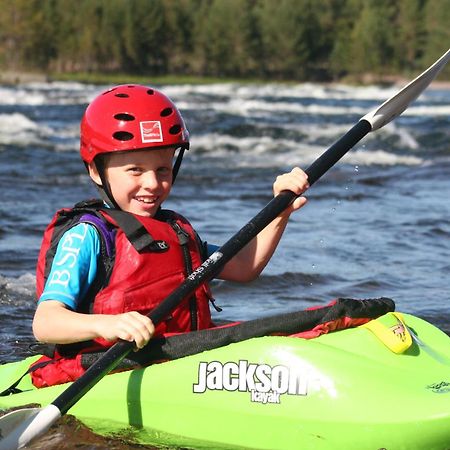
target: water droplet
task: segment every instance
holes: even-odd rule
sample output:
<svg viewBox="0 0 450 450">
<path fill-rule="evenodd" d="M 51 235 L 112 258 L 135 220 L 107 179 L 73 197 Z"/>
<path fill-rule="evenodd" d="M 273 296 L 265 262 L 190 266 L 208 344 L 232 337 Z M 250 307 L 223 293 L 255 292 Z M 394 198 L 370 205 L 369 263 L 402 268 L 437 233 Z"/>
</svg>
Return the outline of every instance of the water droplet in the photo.
<svg viewBox="0 0 450 450">
<path fill-rule="evenodd" d="M 357 172 L 359 171 L 359 166 L 357 165 L 356 164 L 354 169 L 356 173 Z"/>
</svg>

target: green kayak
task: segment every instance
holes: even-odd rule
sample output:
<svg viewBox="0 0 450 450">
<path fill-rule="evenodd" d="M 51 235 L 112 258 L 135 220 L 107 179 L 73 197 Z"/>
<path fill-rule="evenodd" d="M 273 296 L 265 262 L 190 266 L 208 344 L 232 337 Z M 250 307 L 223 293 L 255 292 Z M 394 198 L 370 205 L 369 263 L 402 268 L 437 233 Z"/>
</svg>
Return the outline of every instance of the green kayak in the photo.
<svg viewBox="0 0 450 450">
<path fill-rule="evenodd" d="M 276 336 L 258 337 L 171 361 L 107 376 L 73 406 L 69 412 L 98 434 L 107 435 L 118 433 L 137 443 L 192 448 L 319 449 L 450 449 L 450 337 L 427 322 L 408 314 L 388 313 L 364 326 L 334 332 L 312 339 Z M 65 389 L 67 385 L 38 389 L 33 388 L 27 374 L 17 387 L 24 392 L 0 397 L 0 411 L 31 404 L 47 405 Z M 0 392 L 21 376 L 36 357 L 0 366 Z"/>
</svg>

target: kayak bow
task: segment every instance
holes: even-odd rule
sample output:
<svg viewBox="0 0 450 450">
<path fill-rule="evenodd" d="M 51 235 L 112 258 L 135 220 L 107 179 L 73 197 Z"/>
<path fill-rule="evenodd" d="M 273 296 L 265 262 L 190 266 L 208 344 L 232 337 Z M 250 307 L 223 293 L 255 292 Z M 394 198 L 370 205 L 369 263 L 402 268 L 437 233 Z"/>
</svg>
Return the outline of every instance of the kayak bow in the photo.
<svg viewBox="0 0 450 450">
<path fill-rule="evenodd" d="M 309 340 L 298 338 L 274 336 L 255 338 L 221 348 L 140 369 L 110 375 L 104 378 L 72 408 L 71 413 L 96 433 L 107 436 L 118 433 L 137 443 L 175 447 L 203 448 L 312 449 L 395 449 L 446 450 L 450 441 L 450 337 L 425 321 L 407 314 L 388 313 L 365 326 L 338 331 Z M 38 389 L 33 388 L 28 375 L 19 386 L 24 392 L 0 398 L 0 410 L 32 403 L 47 404 L 66 389 L 67 385 Z M 9 367 L 17 362 L 0 367 L 0 379 Z M 406 344 L 400 352 L 397 345 L 404 340 Z M 410 329 L 412 340 L 405 338 Z"/>
</svg>

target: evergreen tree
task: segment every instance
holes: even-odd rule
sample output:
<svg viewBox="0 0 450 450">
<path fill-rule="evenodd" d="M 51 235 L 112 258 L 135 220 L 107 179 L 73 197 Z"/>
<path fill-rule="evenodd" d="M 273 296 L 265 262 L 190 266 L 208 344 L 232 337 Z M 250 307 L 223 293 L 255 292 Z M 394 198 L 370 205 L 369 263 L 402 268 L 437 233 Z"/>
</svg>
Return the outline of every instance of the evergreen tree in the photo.
<svg viewBox="0 0 450 450">
<path fill-rule="evenodd" d="M 166 45 L 168 49 L 167 55 L 168 61 L 168 71 L 175 74 L 192 72 L 192 62 L 194 47 L 193 37 L 194 31 L 194 23 L 198 13 L 199 1 L 185 0 L 171 0 L 170 4 L 166 4 L 166 18 L 168 30 Z"/>
<path fill-rule="evenodd" d="M 352 52 L 353 60 L 352 71 L 359 74 L 370 73 L 380 75 L 388 72 L 392 73 L 393 64 L 397 34 L 397 30 L 395 26 L 395 20 L 397 2 L 390 0 L 366 0 L 363 4 L 361 14 L 358 18 L 352 33 Z"/>
<path fill-rule="evenodd" d="M 165 9 L 163 0 L 129 0 L 125 13 L 125 19 L 122 37 L 124 41 L 124 47 L 125 53 L 124 64 L 125 71 L 143 73 L 147 68 L 153 75 L 167 72 L 168 51 L 166 39 L 167 39 L 167 33 L 165 13 Z"/>
<path fill-rule="evenodd" d="M 35 16 L 38 12 L 38 2 L 34 0 L 18 0 L 13 2 L 6 0 L 0 0 L 0 39 L 1 45 L 0 52 L 2 61 L 12 70 L 16 70 L 22 67 L 31 68 L 36 65 L 41 58 L 34 54 L 33 50 L 39 46 L 40 42 L 36 42 L 36 29 L 42 22 L 41 18 Z"/>
<path fill-rule="evenodd" d="M 55 63 L 56 69 L 63 72 L 68 71 L 68 72 L 92 70 L 96 68 L 91 65 L 95 60 L 95 53 L 93 49 L 94 43 L 94 35 L 96 22 L 92 20 L 98 1 L 81 0 L 75 3 L 71 0 L 58 0 L 55 4 L 55 13 L 59 20 L 57 24 L 56 38 L 57 60 Z"/>
<path fill-rule="evenodd" d="M 261 77 L 269 79 L 323 80 L 345 76 L 381 75 L 414 72 L 433 61 L 447 49 L 450 41 L 450 8 L 446 0 L 121 0 L 0 0 L 0 66 L 10 70 L 35 70 L 61 72 L 92 71 L 119 71 L 124 73 L 159 74 L 190 74 L 235 77 Z M 450 66 L 444 71 L 450 76 Z"/>
<path fill-rule="evenodd" d="M 55 8 L 55 0 L 47 0 L 37 1 L 28 1 L 27 8 L 27 31 L 25 35 L 26 40 L 23 44 L 22 51 L 27 67 L 47 70 L 51 62 L 57 55 L 57 46 L 55 40 L 56 33 Z"/>
<path fill-rule="evenodd" d="M 334 35 L 334 42 L 329 56 L 330 60 L 330 69 L 332 77 L 336 79 L 346 75 L 350 72 L 353 72 L 353 49 L 351 36 L 354 34 L 354 28 L 362 8 L 362 0 L 343 0 L 340 4 L 333 29 Z"/>
<path fill-rule="evenodd" d="M 266 57 L 266 66 L 269 74 L 277 78 L 287 77 L 300 80 L 304 79 L 308 71 L 308 63 L 312 54 L 311 27 L 315 27 L 315 22 L 309 13 L 311 4 L 310 0 L 281 0 L 277 2 L 262 2 L 259 9 L 262 39 Z"/>
<path fill-rule="evenodd" d="M 126 9 L 130 6 L 128 0 L 101 0 L 101 6 L 102 14 L 99 20 L 99 27 L 96 31 L 96 37 L 98 48 L 98 63 L 100 68 L 106 72 L 123 69 L 125 46 L 121 37 Z"/>
<path fill-rule="evenodd" d="M 302 37 L 309 49 L 306 64 L 306 74 L 307 78 L 317 79 L 322 81 L 331 77 L 331 70 L 330 57 L 335 41 L 336 22 L 339 17 L 346 0 L 317 0 L 313 1 L 308 1 L 302 13 L 305 31 Z"/>
<path fill-rule="evenodd" d="M 196 21 L 194 34 L 195 52 L 194 54 L 197 60 L 197 70 L 208 75 L 221 76 L 232 76 L 240 74 L 240 70 L 241 62 L 244 56 L 242 33 L 239 25 L 242 14 L 242 0 L 212 0 L 207 2 L 203 2 L 199 10 L 199 16 L 198 21 Z"/>
<path fill-rule="evenodd" d="M 424 57 L 424 64 L 430 64 L 446 51 L 449 49 L 450 39 L 450 9 L 448 0 L 428 0 L 425 9 L 425 26 L 427 38 Z M 450 77 L 450 68 L 448 63 L 440 76 L 441 78 Z"/>
<path fill-rule="evenodd" d="M 425 41 L 424 15 L 423 6 L 423 0 L 410 0 L 399 2 L 398 16 L 396 22 L 398 29 L 398 37 L 396 45 L 395 58 L 397 69 L 407 69 L 415 72 L 421 64 L 421 59 L 424 51 Z"/>
<path fill-rule="evenodd" d="M 244 0 L 242 6 L 243 10 L 240 19 L 239 27 L 243 44 L 243 53 L 241 63 L 241 69 L 243 73 L 250 77 L 254 76 L 263 78 L 267 76 L 267 69 L 266 62 L 267 58 L 262 35 L 260 15 L 258 13 L 258 2 L 253 0 Z"/>
</svg>

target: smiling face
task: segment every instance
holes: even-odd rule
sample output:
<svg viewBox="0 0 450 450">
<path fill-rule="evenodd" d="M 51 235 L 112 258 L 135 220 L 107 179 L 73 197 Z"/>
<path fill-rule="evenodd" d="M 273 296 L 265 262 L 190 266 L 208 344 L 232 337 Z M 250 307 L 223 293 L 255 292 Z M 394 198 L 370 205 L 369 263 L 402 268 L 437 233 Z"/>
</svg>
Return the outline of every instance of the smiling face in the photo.
<svg viewBox="0 0 450 450">
<path fill-rule="evenodd" d="M 175 151 L 174 147 L 155 150 L 148 150 L 128 151 L 121 153 L 112 153 L 105 155 L 104 165 L 105 175 L 113 197 L 118 206 L 124 211 L 147 217 L 153 217 L 161 205 L 169 195 L 172 185 L 172 162 Z M 93 163 L 89 165 L 89 173 L 94 182 L 101 185 L 101 180 L 95 165 Z"/>
</svg>

